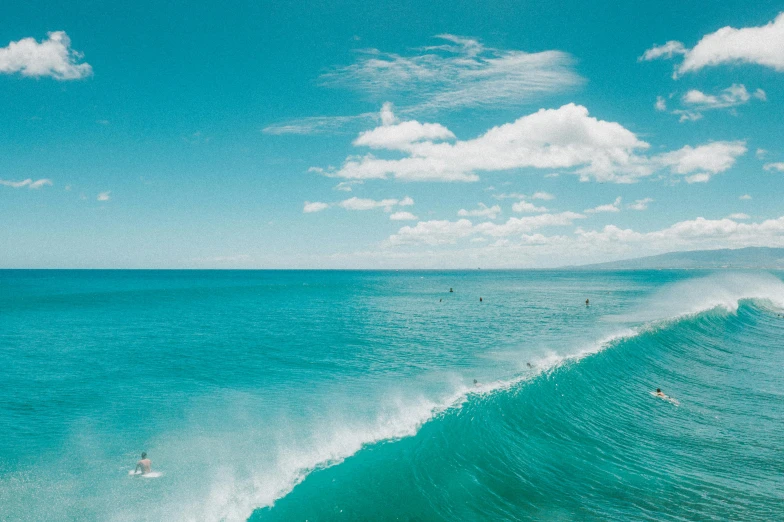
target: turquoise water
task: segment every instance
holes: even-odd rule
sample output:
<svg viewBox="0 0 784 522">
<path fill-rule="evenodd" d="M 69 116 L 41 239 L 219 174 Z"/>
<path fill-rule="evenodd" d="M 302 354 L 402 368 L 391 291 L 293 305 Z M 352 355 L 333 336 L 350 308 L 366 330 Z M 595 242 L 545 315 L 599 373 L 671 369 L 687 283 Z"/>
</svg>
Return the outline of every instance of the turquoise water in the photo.
<svg viewBox="0 0 784 522">
<path fill-rule="evenodd" d="M 605 272 L 484 271 L 444 272 L 192 271 L 0 271 L 0 520 L 783 520 L 784 516 L 784 288 L 782 274 L 679 271 Z M 128 477 L 142 450 L 148 453 L 160 478 Z M 678 401 L 677 405 L 650 395 L 658 386 Z"/>
</svg>

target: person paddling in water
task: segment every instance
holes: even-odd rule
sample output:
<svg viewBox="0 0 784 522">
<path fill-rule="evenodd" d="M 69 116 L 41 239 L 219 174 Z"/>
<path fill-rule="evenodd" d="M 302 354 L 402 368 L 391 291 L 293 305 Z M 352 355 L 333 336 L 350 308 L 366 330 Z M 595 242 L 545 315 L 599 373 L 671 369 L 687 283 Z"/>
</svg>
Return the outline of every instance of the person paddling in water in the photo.
<svg viewBox="0 0 784 522">
<path fill-rule="evenodd" d="M 657 397 L 667 401 L 677 406 L 681 405 L 680 404 L 678 400 L 671 397 L 663 393 L 660 388 L 657 388 L 655 393 L 651 392 L 651 394 Z"/>
<path fill-rule="evenodd" d="M 142 474 L 149 474 L 151 471 L 151 460 L 147 456 L 146 452 L 142 452 L 141 456 L 141 460 L 138 461 L 135 469 L 134 473 L 138 473 L 140 470 Z"/>
</svg>

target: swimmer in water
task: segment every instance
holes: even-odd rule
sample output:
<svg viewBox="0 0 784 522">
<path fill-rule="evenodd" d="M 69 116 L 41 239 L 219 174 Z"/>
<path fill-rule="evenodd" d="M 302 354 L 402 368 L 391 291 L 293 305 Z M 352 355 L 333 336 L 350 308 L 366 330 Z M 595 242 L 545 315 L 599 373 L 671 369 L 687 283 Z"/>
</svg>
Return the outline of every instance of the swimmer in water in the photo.
<svg viewBox="0 0 784 522">
<path fill-rule="evenodd" d="M 141 471 L 142 474 L 149 474 L 151 471 L 151 460 L 147 458 L 146 452 L 142 452 L 141 456 L 141 460 L 138 461 L 135 469 L 134 473 Z"/>
<path fill-rule="evenodd" d="M 669 402 L 676 406 L 679 406 L 680 404 L 678 400 L 667 395 L 662 392 L 660 388 L 657 388 L 656 392 L 651 394 L 656 397 L 660 398 Z"/>
<path fill-rule="evenodd" d="M 532 368 L 532 366 L 530 362 L 528 362 L 526 363 L 529 368 Z"/>
<path fill-rule="evenodd" d="M 478 386 L 478 382 L 477 379 L 474 379 L 473 382 L 474 386 Z"/>
</svg>

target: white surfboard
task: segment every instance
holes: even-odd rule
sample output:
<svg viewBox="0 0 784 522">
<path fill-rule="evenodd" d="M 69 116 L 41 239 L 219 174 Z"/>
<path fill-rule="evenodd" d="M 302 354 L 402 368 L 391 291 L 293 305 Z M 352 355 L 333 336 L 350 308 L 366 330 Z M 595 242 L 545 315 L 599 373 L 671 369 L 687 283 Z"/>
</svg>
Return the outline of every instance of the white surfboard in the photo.
<svg viewBox="0 0 784 522">
<path fill-rule="evenodd" d="M 142 473 L 141 471 L 133 470 L 129 470 L 128 475 L 131 476 L 137 476 L 143 478 L 158 478 L 164 475 L 162 472 L 158 472 Z"/>
</svg>

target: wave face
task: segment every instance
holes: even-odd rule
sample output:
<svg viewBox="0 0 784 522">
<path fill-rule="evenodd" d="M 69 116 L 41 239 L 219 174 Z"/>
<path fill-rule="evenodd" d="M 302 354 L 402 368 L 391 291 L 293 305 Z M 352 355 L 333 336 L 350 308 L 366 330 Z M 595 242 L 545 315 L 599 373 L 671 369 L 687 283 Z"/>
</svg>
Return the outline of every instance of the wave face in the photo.
<svg viewBox="0 0 784 522">
<path fill-rule="evenodd" d="M 0 519 L 207 520 L 496 520 L 774 520 L 784 518 L 784 349 L 784 285 L 780 276 L 763 273 L 628 272 L 617 273 L 515 272 L 244 272 L 240 273 L 158 272 L 0 272 L 0 360 L 9 384 L 0 390 L 0 428 L 9 435 L 0 442 Z M 148 481 L 129 479 L 127 472 L 144 449 L 164 476 Z M 679 401 L 679 406 L 650 395 L 657 386 Z"/>
</svg>

